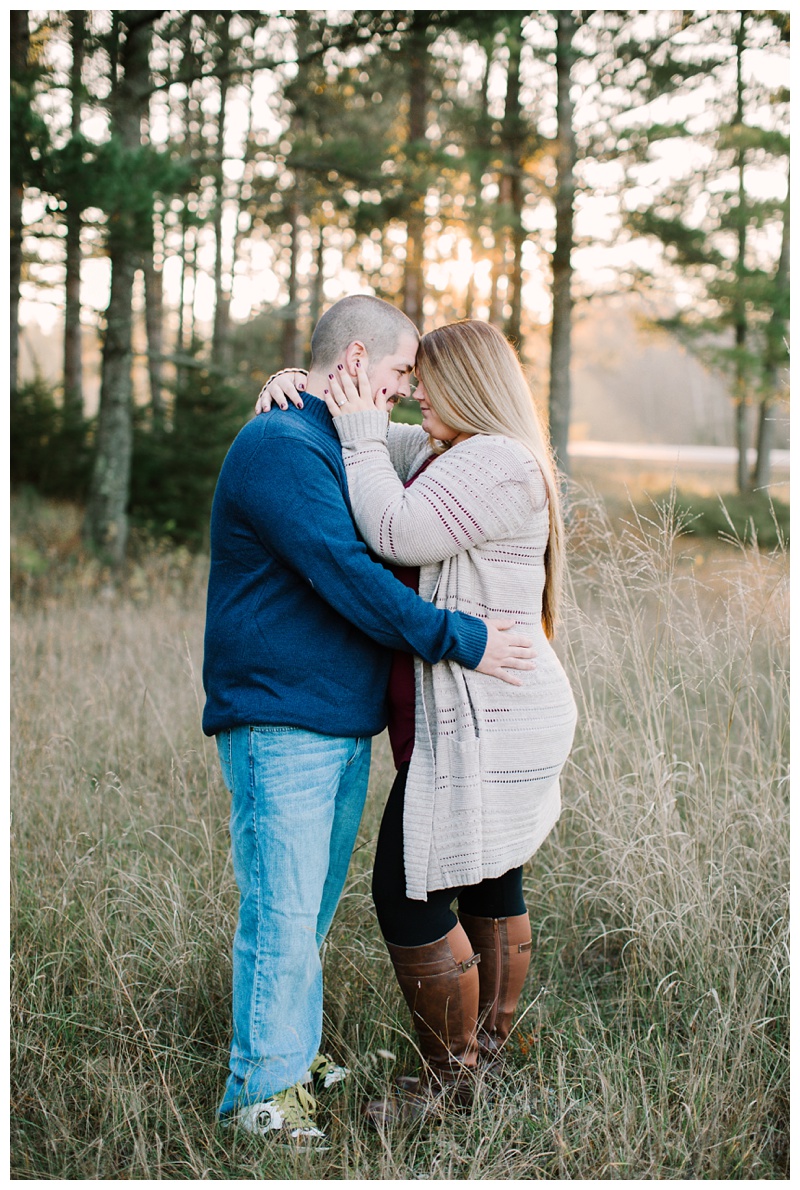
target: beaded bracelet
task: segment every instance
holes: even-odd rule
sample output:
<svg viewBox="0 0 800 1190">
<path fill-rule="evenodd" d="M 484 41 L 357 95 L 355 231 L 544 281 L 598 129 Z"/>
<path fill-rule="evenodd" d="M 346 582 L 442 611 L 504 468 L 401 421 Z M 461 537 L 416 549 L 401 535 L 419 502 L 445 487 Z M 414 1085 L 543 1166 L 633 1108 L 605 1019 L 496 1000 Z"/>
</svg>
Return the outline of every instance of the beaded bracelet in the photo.
<svg viewBox="0 0 800 1190">
<path fill-rule="evenodd" d="M 308 375 L 308 371 L 300 368 L 284 368 L 271 375 L 263 387 L 266 388 L 274 380 L 279 376 L 288 373 L 299 373 L 307 377 Z"/>
</svg>

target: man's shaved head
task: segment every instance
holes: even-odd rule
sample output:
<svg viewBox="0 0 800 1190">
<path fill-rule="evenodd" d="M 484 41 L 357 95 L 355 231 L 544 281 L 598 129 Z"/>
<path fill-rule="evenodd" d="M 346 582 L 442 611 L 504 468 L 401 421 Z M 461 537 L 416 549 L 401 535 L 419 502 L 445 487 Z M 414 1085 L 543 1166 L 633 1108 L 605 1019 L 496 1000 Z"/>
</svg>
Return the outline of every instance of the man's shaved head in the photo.
<svg viewBox="0 0 800 1190">
<path fill-rule="evenodd" d="M 331 368 L 355 339 L 364 344 L 372 366 L 395 352 L 401 336 L 408 335 L 419 341 L 419 331 L 402 311 L 381 299 L 368 295 L 354 295 L 339 300 L 322 315 L 313 332 L 311 343 L 311 371 Z"/>
</svg>

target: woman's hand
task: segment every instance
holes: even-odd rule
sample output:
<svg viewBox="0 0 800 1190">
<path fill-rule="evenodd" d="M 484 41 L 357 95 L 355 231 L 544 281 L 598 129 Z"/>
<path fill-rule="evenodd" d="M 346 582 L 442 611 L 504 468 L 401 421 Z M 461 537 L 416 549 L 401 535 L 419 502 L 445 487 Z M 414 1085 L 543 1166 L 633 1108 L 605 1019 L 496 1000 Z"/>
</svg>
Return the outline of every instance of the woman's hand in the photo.
<svg viewBox="0 0 800 1190">
<path fill-rule="evenodd" d="M 356 367 L 357 384 L 341 365 L 337 365 L 336 370 L 328 375 L 328 386 L 323 393 L 323 397 L 333 417 L 337 417 L 342 414 L 375 409 L 390 412 L 390 405 L 386 398 L 387 391 L 385 388 L 373 398 L 371 385 L 364 367 L 357 360 Z"/>
<path fill-rule="evenodd" d="M 255 413 L 267 412 L 274 403 L 284 410 L 288 409 L 288 399 L 298 408 L 303 408 L 302 394 L 306 382 L 307 374 L 306 370 L 286 368 L 271 376 L 260 392 L 255 407 Z"/>
</svg>

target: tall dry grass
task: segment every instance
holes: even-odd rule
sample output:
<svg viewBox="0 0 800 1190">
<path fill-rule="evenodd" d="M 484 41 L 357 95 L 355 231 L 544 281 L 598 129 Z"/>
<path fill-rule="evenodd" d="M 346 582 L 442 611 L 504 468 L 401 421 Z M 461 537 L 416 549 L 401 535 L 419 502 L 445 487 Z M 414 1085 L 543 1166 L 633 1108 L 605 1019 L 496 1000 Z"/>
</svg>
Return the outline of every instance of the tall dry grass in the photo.
<svg viewBox="0 0 800 1190">
<path fill-rule="evenodd" d="M 326 1046 L 351 1066 L 352 1080 L 325 1108 L 331 1151 L 305 1156 L 214 1129 L 214 1113 L 224 1080 L 229 1032 L 230 957 L 237 896 L 228 854 L 227 803 L 212 744 L 199 733 L 204 573 L 189 557 L 151 553 L 117 590 L 83 568 L 14 587 L 12 694 L 12 1177 L 51 1179 L 133 1178 L 508 1179 L 555 1178 L 782 1178 L 788 1173 L 787 885 L 788 881 L 788 602 L 786 557 L 730 547 L 709 584 L 684 560 L 670 508 L 612 532 L 598 502 L 576 506 L 571 545 L 571 585 L 561 647 L 581 711 L 575 748 L 564 777 L 564 811 L 559 826 L 525 871 L 536 944 L 508 1074 L 499 1085 L 480 1085 L 471 1112 L 381 1137 L 364 1127 L 358 1106 L 413 1061 L 412 1041 L 369 903 L 369 867 L 381 809 L 391 778 L 389 749 L 377 742 L 368 805 L 347 888 L 326 948 Z"/>
</svg>

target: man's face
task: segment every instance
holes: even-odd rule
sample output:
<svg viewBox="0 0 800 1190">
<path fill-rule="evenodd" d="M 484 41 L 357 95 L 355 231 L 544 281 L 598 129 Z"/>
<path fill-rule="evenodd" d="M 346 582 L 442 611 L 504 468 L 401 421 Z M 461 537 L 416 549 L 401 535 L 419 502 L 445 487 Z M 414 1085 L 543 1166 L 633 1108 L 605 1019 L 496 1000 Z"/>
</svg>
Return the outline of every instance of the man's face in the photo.
<svg viewBox="0 0 800 1190">
<path fill-rule="evenodd" d="M 418 346 L 418 341 L 415 336 L 403 334 L 400 338 L 395 352 L 385 357 L 374 364 L 368 363 L 367 373 L 374 395 L 379 395 L 383 387 L 387 389 L 387 399 L 392 403 L 401 397 L 408 397 L 411 393 L 411 384 Z"/>
</svg>

